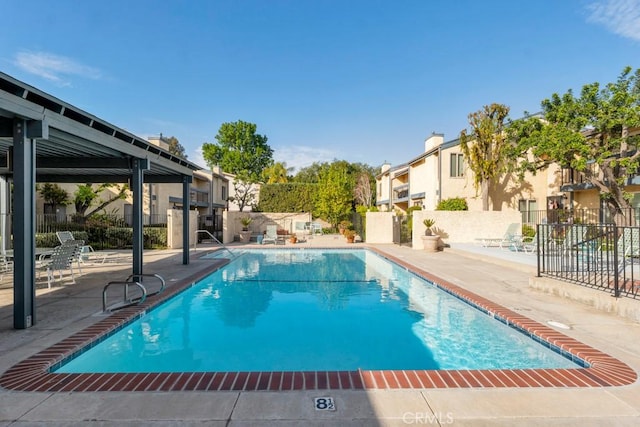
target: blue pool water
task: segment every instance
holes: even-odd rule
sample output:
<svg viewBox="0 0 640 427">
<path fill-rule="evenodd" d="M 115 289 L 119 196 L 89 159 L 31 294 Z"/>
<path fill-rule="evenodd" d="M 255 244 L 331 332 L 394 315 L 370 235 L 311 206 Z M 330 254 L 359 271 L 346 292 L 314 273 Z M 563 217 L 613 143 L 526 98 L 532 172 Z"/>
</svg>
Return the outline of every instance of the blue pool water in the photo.
<svg viewBox="0 0 640 427">
<path fill-rule="evenodd" d="M 55 372 L 178 372 L 201 371 L 303 371 L 308 370 L 487 369 L 578 367 L 573 362 L 541 345 L 522 333 L 496 320 L 393 263 L 367 250 L 303 250 L 273 249 L 245 251 L 229 264 L 62 366 Z"/>
</svg>

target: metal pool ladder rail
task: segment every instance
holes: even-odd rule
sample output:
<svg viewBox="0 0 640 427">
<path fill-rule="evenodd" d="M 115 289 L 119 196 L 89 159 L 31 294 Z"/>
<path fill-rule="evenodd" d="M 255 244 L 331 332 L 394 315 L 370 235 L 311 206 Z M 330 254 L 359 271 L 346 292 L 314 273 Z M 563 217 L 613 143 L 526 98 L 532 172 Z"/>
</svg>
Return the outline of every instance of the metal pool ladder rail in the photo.
<svg viewBox="0 0 640 427">
<path fill-rule="evenodd" d="M 234 258 L 237 256 L 227 247 L 214 236 L 207 230 L 196 230 L 195 233 L 196 234 L 194 242 L 194 250 L 195 252 L 197 248 L 198 234 L 200 233 L 204 233 L 208 235 L 210 239 L 217 243 L 218 244 L 224 249 Z"/>
<path fill-rule="evenodd" d="M 159 274 L 134 274 L 136 275 L 131 275 L 124 281 L 113 281 L 108 283 L 103 289 L 103 312 L 109 312 L 144 302 L 147 296 L 152 296 L 160 293 L 164 291 L 166 284 L 165 280 Z M 107 308 L 107 292 L 108 288 L 115 285 L 119 285 L 123 286 L 124 294 L 122 302 L 117 303 Z M 148 293 L 147 288 L 140 282 L 143 282 L 145 278 L 152 278 L 157 279 L 160 283 L 159 289 L 152 293 Z M 129 286 L 134 285 L 140 290 L 140 296 L 132 298 L 129 294 Z"/>
</svg>

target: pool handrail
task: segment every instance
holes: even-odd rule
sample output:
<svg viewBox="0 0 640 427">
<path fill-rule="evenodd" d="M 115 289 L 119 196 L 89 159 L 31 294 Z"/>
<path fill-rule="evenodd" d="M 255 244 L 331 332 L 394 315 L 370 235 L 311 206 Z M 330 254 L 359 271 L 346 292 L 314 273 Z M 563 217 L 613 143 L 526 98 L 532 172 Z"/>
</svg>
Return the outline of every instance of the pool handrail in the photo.
<svg viewBox="0 0 640 427">
<path fill-rule="evenodd" d="M 166 287 L 166 283 L 163 277 L 157 274 L 131 274 L 125 281 L 129 283 L 133 283 L 131 279 L 137 279 L 134 281 L 144 282 L 144 277 L 155 278 L 160 281 L 160 287 L 157 291 L 150 293 L 147 292 L 147 297 L 162 293 Z M 125 300 L 128 300 L 128 288 L 129 287 L 125 286 Z"/>
<path fill-rule="evenodd" d="M 140 304 L 145 301 L 147 294 L 146 288 L 140 283 L 136 281 L 135 282 L 123 281 L 112 281 L 107 284 L 103 289 L 103 314 L 115 310 L 120 309 L 136 304 Z M 107 289 L 113 285 L 124 285 L 125 289 L 125 299 L 119 305 L 115 305 L 111 307 L 107 311 Z M 141 291 L 141 296 L 137 299 L 128 299 L 128 285 L 136 285 Z"/>
<path fill-rule="evenodd" d="M 207 230 L 204 230 L 200 229 L 195 231 L 194 247 L 194 251 L 198 250 L 197 249 L 198 234 L 200 233 L 204 233 L 208 235 L 212 241 L 213 239 L 217 244 L 221 245 L 223 249 L 227 250 L 232 257 L 235 258 L 236 256 L 232 251 Z"/>
</svg>

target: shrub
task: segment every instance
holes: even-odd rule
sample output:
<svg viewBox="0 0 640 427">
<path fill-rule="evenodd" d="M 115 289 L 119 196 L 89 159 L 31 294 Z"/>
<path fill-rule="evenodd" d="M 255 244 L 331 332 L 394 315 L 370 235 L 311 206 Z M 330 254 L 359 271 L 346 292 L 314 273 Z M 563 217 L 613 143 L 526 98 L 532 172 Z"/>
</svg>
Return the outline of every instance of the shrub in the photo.
<svg viewBox="0 0 640 427">
<path fill-rule="evenodd" d="M 35 241 L 36 247 L 43 248 L 52 248 L 61 244 L 55 232 L 50 232 L 46 233 L 35 233 Z M 73 231 L 73 235 L 74 239 L 79 240 L 83 240 L 85 244 L 90 245 L 89 234 L 84 231 Z"/>
<path fill-rule="evenodd" d="M 465 198 L 455 197 L 457 198 L 451 198 L 442 200 L 437 204 L 436 210 L 451 211 L 459 211 L 468 210 L 468 206 Z"/>
<path fill-rule="evenodd" d="M 255 210 L 262 212 L 313 212 L 315 208 L 314 199 L 314 195 L 317 190 L 317 184 L 297 183 L 279 183 L 275 184 L 265 184 L 260 187 L 260 200 L 258 205 Z"/>
<path fill-rule="evenodd" d="M 535 236 L 536 232 L 535 228 L 529 225 L 525 224 L 523 224 L 522 227 L 522 236 L 525 237 L 531 237 Z"/>
<path fill-rule="evenodd" d="M 35 241 L 36 247 L 47 248 L 51 248 L 59 245 L 60 243 L 55 233 L 35 233 Z"/>
</svg>

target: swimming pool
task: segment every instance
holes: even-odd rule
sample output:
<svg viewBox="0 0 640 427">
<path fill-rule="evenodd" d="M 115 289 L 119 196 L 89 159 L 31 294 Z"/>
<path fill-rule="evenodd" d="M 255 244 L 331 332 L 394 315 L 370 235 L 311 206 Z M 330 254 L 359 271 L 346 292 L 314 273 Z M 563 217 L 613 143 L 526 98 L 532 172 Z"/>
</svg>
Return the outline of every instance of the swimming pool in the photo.
<svg viewBox="0 0 640 427">
<path fill-rule="evenodd" d="M 227 265 L 103 341 L 59 367 L 55 372 L 152 372 L 215 371 L 283 371 L 439 369 L 511 369 L 576 367 L 575 363 L 535 341 L 519 331 L 502 323 L 401 267 L 367 250 L 314 250 L 269 249 L 244 251 Z"/>
<path fill-rule="evenodd" d="M 588 367 L 532 369 L 426 369 L 375 370 L 367 369 L 348 370 L 262 371 L 143 372 L 53 373 L 64 363 L 97 346 L 111 336 L 166 302 L 192 288 L 209 272 L 215 270 L 227 260 L 209 260 L 205 266 L 193 267 L 191 275 L 173 284 L 163 294 L 152 297 L 139 306 L 123 309 L 109 316 L 18 363 L 0 375 L 0 386 L 10 390 L 31 391 L 135 391 L 238 390 L 251 391 L 318 390 L 341 389 L 348 390 L 414 388 L 506 387 L 594 387 L 627 385 L 636 381 L 638 375 L 629 366 L 617 359 L 548 327 L 525 317 L 407 263 L 384 250 L 369 248 L 373 252 L 393 261 L 416 276 L 428 279 L 434 286 L 460 298 L 487 314 L 487 318 L 521 330 L 539 343 L 569 357 L 584 360 Z M 389 285 L 381 282 L 382 287 Z"/>
</svg>

